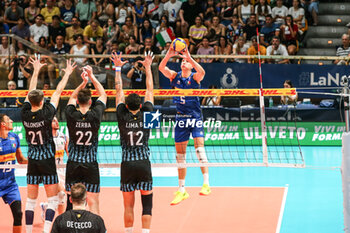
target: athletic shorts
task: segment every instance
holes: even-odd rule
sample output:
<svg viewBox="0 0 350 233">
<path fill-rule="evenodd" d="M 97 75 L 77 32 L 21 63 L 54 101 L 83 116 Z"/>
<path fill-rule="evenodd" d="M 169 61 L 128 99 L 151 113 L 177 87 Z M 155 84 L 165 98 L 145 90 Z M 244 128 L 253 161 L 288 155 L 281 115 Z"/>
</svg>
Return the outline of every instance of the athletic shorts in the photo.
<svg viewBox="0 0 350 233">
<path fill-rule="evenodd" d="M 204 133 L 203 122 L 202 119 L 198 118 L 178 118 L 177 120 L 176 118 L 175 137 L 175 142 L 181 142 L 188 141 L 190 137 L 191 133 L 192 134 L 192 138 L 203 137 L 204 137 Z M 201 121 L 202 123 L 197 123 Z M 192 123 L 195 122 L 194 124 Z"/>
<path fill-rule="evenodd" d="M 0 197 L 2 197 L 5 204 L 10 204 L 15 201 L 21 201 L 21 198 L 17 183 L 16 182 L 14 177 L 7 177 L 9 178 L 5 178 L 1 179 L 0 186 Z"/>
<path fill-rule="evenodd" d="M 152 184 L 153 184 L 151 168 L 151 164 L 149 160 L 138 160 L 134 161 L 123 161 L 121 164 L 121 177 L 120 190 L 124 192 L 129 192 L 137 190 L 141 190 L 148 191 L 152 190 Z"/>
<path fill-rule="evenodd" d="M 76 162 L 72 161 L 68 161 L 67 163 L 66 170 L 66 181 L 65 183 L 66 191 L 70 191 L 72 185 L 76 183 L 82 183 L 85 185 L 88 192 L 97 193 L 101 192 L 100 191 L 100 180 L 99 167 L 97 162 L 85 163 Z"/>
<path fill-rule="evenodd" d="M 28 159 L 27 176 L 27 184 L 38 185 L 42 183 L 45 185 L 53 184 L 57 184 L 58 182 L 58 178 L 56 170 L 55 158 L 53 157 L 51 158 L 42 160 L 38 160 Z"/>
</svg>

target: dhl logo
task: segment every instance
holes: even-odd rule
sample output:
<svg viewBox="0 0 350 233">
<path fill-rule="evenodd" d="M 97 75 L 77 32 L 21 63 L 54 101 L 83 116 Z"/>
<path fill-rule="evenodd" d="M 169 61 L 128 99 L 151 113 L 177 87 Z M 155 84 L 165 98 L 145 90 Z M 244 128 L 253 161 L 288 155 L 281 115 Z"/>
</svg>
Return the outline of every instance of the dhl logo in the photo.
<svg viewBox="0 0 350 233">
<path fill-rule="evenodd" d="M 154 92 L 154 96 L 170 96 L 168 97 L 177 96 L 198 96 L 202 97 L 209 96 L 259 96 L 259 89 L 169 89 L 171 90 L 163 89 L 155 89 Z M 294 88 L 286 89 L 288 88 L 281 88 L 277 89 L 263 89 L 263 96 L 277 96 L 296 95 L 296 89 Z M 0 90 L 0 97 L 26 97 L 29 91 L 18 90 L 8 91 L 10 90 Z M 145 96 L 147 90 L 124 90 L 124 93 L 126 96 L 132 93 L 135 93 L 141 96 Z M 64 90 L 61 95 L 63 97 L 70 97 L 74 90 Z M 106 92 L 107 96 L 112 97 L 116 95 L 116 90 L 108 89 Z M 54 90 L 47 90 L 49 91 L 44 91 L 44 95 L 47 97 L 51 96 L 54 92 Z M 98 96 L 98 92 L 96 90 L 92 90 L 92 96 Z"/>
</svg>

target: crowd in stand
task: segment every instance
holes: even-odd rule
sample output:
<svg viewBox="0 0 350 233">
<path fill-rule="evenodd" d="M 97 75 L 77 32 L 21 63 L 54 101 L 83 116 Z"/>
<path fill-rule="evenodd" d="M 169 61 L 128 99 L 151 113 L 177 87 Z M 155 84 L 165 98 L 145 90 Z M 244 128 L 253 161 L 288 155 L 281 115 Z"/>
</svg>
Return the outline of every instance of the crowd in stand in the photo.
<svg viewBox="0 0 350 233">
<path fill-rule="evenodd" d="M 169 47 L 172 39 L 176 37 L 183 37 L 188 44 L 191 54 L 210 55 L 257 55 L 257 40 L 261 41 L 261 55 L 295 55 L 306 32 L 309 25 L 317 25 L 318 0 L 208 0 L 204 1 L 194 0 L 183 1 L 175 0 L 51 0 L 6 0 L 1 2 L 0 13 L 0 33 L 12 33 L 56 54 L 110 54 L 115 51 L 120 51 L 126 54 L 142 54 L 146 51 L 151 50 L 156 54 L 164 54 Z M 8 39 L 3 37 L 1 41 L 0 50 L 2 54 L 15 53 L 19 56 L 35 53 L 19 42 L 15 42 L 9 46 Z M 78 58 L 74 59 L 82 65 L 87 63 L 103 67 L 111 62 L 106 59 L 95 58 L 91 59 Z M 200 62 L 243 62 L 256 63 L 257 59 L 236 59 L 218 58 L 216 59 L 199 59 Z M 45 61 L 52 65 L 47 67 L 51 84 L 55 76 L 55 71 L 58 67 L 52 58 L 47 57 Z M 262 60 L 269 63 L 288 63 L 288 60 Z M 3 58 L 0 63 L 14 66 L 14 61 Z M 259 30 L 259 39 L 256 35 Z"/>
</svg>

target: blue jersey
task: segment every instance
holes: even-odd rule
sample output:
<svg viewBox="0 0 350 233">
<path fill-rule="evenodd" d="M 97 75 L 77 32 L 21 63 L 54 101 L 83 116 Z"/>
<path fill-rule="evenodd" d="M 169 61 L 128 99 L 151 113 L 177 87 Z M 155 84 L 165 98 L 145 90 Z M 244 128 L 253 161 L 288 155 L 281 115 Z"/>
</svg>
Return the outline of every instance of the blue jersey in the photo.
<svg viewBox="0 0 350 233">
<path fill-rule="evenodd" d="M 20 147 L 20 143 L 19 136 L 14 133 L 10 132 L 9 131 L 8 136 L 6 139 L 2 138 L 0 138 L 0 164 L 3 165 L 11 165 L 16 163 L 16 150 Z M 8 168 L 4 169 L 0 169 L 0 183 L 4 178 L 13 177 L 14 177 L 14 169 Z"/>
<path fill-rule="evenodd" d="M 177 112 L 182 115 L 186 115 L 192 118 L 201 118 L 201 114 L 200 101 L 199 97 L 185 96 L 181 96 L 179 97 L 173 97 L 173 101 L 176 105 Z M 190 76 L 186 78 L 182 77 L 182 71 L 180 71 L 172 81 L 171 84 L 175 89 L 200 89 L 200 84 L 196 81 L 193 78 L 194 73 L 192 72 Z"/>
</svg>

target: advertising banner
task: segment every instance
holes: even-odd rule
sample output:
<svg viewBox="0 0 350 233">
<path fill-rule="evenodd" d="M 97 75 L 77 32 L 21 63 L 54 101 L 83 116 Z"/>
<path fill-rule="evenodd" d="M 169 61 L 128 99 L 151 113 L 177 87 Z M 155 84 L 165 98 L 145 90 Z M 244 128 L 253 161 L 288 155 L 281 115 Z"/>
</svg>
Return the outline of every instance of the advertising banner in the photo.
<svg viewBox="0 0 350 233">
<path fill-rule="evenodd" d="M 298 145 L 298 139 L 301 145 L 308 146 L 341 146 L 342 142 L 342 134 L 345 129 L 345 123 L 331 122 L 327 123 L 323 122 L 297 122 L 297 125 L 293 122 L 267 122 L 268 146 L 276 145 L 280 146 L 287 145 Z M 261 145 L 261 131 L 259 122 L 220 122 L 212 120 L 208 120 L 203 123 L 205 131 L 204 139 L 206 145 L 223 146 Z M 152 129 L 150 134 L 149 145 L 156 145 L 161 146 L 170 145 L 174 145 L 174 122 L 163 120 L 160 128 Z M 99 145 L 104 146 L 111 146 L 120 145 L 120 135 L 117 123 L 113 122 L 102 122 L 99 134 Z M 25 138 L 25 131 L 22 123 L 15 122 L 13 132 L 17 133 L 20 137 L 22 146 L 27 145 Z M 60 123 L 60 131 L 67 134 L 66 122 Z M 190 140 L 191 145 L 194 140 Z"/>
<path fill-rule="evenodd" d="M 341 79 L 345 76 L 349 76 L 349 70 L 347 66 L 326 65 L 322 66 L 318 65 L 307 65 L 287 64 L 283 65 L 277 64 L 262 64 L 262 70 L 263 84 L 264 88 L 276 88 L 283 87 L 284 80 L 291 80 L 295 88 L 298 88 L 337 87 L 341 86 Z M 215 85 L 219 88 L 240 88 L 259 88 L 260 86 L 259 71 L 258 64 L 234 63 L 201 63 L 206 72 L 205 77 L 201 83 L 201 88 L 207 88 L 211 85 Z M 160 88 L 171 88 L 169 80 L 160 73 Z M 169 68 L 176 71 L 180 71 L 180 63 L 167 63 Z"/>
</svg>

